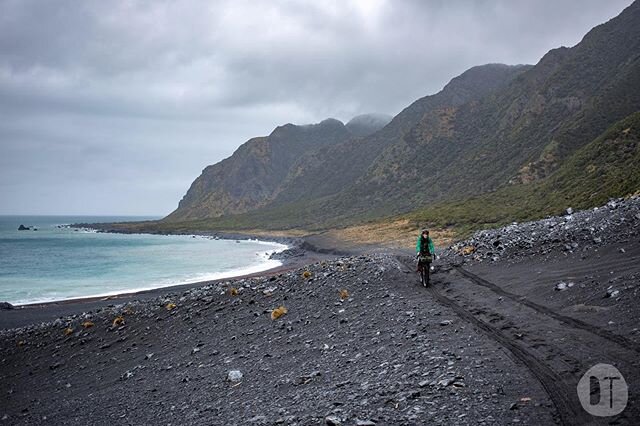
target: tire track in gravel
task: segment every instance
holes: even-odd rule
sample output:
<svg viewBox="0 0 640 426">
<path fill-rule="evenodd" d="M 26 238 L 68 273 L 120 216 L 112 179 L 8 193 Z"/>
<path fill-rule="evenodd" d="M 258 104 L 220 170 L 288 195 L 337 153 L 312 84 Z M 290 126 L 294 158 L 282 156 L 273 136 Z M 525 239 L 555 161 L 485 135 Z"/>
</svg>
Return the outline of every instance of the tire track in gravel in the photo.
<svg viewBox="0 0 640 426">
<path fill-rule="evenodd" d="M 459 317 L 477 327 L 491 338 L 510 351 L 533 375 L 541 384 L 549 396 L 555 407 L 562 424 L 568 425 L 589 423 L 592 419 L 582 408 L 576 399 L 569 396 L 574 390 L 572 385 L 566 382 L 541 360 L 511 338 L 491 325 L 476 318 L 474 314 L 465 309 L 454 301 L 438 292 L 433 285 L 425 288 L 438 303 L 452 309 Z"/>
<path fill-rule="evenodd" d="M 563 315 L 545 306 L 543 306 L 531 301 L 525 297 L 507 291 L 495 284 L 472 273 L 460 267 L 455 267 L 455 270 L 478 285 L 482 286 L 501 296 L 508 298 L 516 302 L 526 306 L 540 313 L 548 316 L 575 328 L 581 329 L 617 344 L 624 348 L 640 354 L 640 345 L 623 336 L 617 335 L 595 325 L 589 324 L 577 319 Z"/>
<path fill-rule="evenodd" d="M 441 305 L 451 308 L 462 320 L 471 324 L 502 346 L 538 380 L 556 408 L 554 416 L 560 424 L 608 424 L 612 421 L 617 424 L 638 424 L 639 408 L 632 398 L 627 409 L 614 418 L 601 419 L 590 416 L 582 408 L 576 394 L 576 385 L 583 372 L 598 362 L 602 362 L 614 365 L 623 373 L 630 386 L 630 396 L 634 393 L 639 377 L 639 359 L 635 352 L 581 328 L 567 327 L 565 323 L 509 298 L 500 298 L 497 302 L 498 295 L 484 286 L 470 286 L 471 281 L 451 268 L 446 268 L 440 273 L 436 273 L 432 283 L 436 285 L 427 289 L 427 293 Z M 419 286 L 418 279 L 414 285 Z"/>
<path fill-rule="evenodd" d="M 531 373 L 540 383 L 554 405 L 560 423 L 566 425 L 580 425 L 589 424 L 593 419 L 582 408 L 578 400 L 570 397 L 574 391 L 574 386 L 564 380 L 557 374 L 542 360 L 528 350 L 525 346 L 518 343 L 512 338 L 488 323 L 479 319 L 472 313 L 451 299 L 436 291 L 433 279 L 431 285 L 425 289 L 438 303 L 454 311 L 460 318 L 476 327 L 507 350 L 528 369 Z M 398 259 L 400 263 L 411 270 L 413 266 Z"/>
<path fill-rule="evenodd" d="M 567 279 L 569 273 L 574 277 L 587 274 L 594 274 L 594 266 L 587 264 L 580 265 L 580 264 L 572 266 L 570 272 L 564 269 L 554 270 L 556 271 L 550 270 L 556 265 L 550 265 L 544 265 L 546 271 L 544 281 L 534 276 L 531 280 L 532 283 L 536 283 Z M 604 261 L 600 268 L 603 270 L 609 270 L 614 269 L 619 274 L 637 270 L 637 266 L 640 262 L 640 256 L 634 256 L 627 259 L 617 260 L 612 261 L 608 260 Z M 601 258 L 596 260 L 600 262 Z"/>
</svg>

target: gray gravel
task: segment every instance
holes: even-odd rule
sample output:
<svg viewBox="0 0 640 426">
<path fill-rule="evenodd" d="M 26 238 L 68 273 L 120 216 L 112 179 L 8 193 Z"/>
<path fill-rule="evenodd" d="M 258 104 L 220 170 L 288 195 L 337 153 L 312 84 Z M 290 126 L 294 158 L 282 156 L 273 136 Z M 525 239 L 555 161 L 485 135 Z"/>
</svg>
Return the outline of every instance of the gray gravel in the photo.
<svg viewBox="0 0 640 426">
<path fill-rule="evenodd" d="M 456 263 L 509 260 L 559 252 L 561 253 L 588 252 L 613 242 L 623 242 L 630 239 L 637 239 L 640 235 L 640 197 L 636 196 L 628 199 L 617 199 L 609 201 L 606 205 L 588 210 L 575 212 L 569 207 L 565 215 L 524 223 L 514 223 L 505 227 L 477 232 L 470 238 L 452 245 L 442 255 L 446 260 Z M 620 248 L 621 253 L 625 252 L 625 248 Z"/>
<path fill-rule="evenodd" d="M 553 412 L 546 394 L 528 371 L 513 361 L 501 347 L 458 318 L 452 311 L 428 301 L 416 277 L 392 256 L 378 255 L 337 258 L 271 277 L 234 280 L 165 295 L 149 301 L 127 303 L 27 327 L 0 332 L 0 414 L 11 424 L 205 424 L 280 424 L 299 425 L 322 424 L 475 424 L 551 422 Z M 272 319 L 272 311 L 283 305 L 288 311 L 277 319 Z"/>
</svg>

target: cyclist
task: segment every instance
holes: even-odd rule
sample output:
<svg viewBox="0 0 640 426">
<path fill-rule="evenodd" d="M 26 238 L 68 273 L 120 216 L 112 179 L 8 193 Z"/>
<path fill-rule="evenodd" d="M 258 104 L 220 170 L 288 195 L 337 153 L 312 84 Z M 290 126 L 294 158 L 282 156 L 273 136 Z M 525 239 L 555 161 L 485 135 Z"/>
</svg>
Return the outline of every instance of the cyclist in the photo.
<svg viewBox="0 0 640 426">
<path fill-rule="evenodd" d="M 418 260 L 416 272 L 419 272 L 422 267 L 429 268 L 432 260 L 436 258 L 435 250 L 434 245 L 432 240 L 429 236 L 429 229 L 423 229 L 417 240 L 416 249 L 416 256 Z"/>
</svg>

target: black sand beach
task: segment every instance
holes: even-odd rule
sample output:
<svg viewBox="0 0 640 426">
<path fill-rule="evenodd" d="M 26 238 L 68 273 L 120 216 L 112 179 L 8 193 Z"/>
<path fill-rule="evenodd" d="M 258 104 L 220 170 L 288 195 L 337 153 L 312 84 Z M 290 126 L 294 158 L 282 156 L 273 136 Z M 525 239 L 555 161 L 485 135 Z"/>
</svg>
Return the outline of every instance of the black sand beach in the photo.
<svg viewBox="0 0 640 426">
<path fill-rule="evenodd" d="M 129 293 L 125 293 L 103 297 L 92 297 L 17 306 L 13 309 L 0 311 L 0 329 L 6 329 L 26 326 L 55 320 L 55 319 L 104 308 L 117 304 L 127 303 L 133 301 L 141 301 L 153 299 L 172 291 L 195 288 L 227 281 L 230 279 L 219 279 L 159 288 Z M 310 250 L 302 250 L 296 249 L 293 256 L 285 254 L 282 257 L 282 265 L 266 271 L 234 277 L 233 279 L 241 279 L 260 276 L 270 276 L 277 275 L 290 270 L 302 267 L 303 265 L 334 257 L 330 255 Z M 290 240 L 281 239 L 280 242 L 295 243 Z M 245 236 L 244 238 L 254 238 Z"/>
<path fill-rule="evenodd" d="M 0 417 L 8 424 L 287 424 L 291 425 L 332 424 L 356 425 L 417 424 L 635 424 L 639 423 L 640 345 L 638 297 L 640 269 L 640 200 L 634 198 L 596 212 L 579 213 L 548 221 L 480 234 L 444 252 L 429 288 L 420 287 L 410 254 L 382 253 L 308 259 L 267 274 L 98 301 L 73 302 L 66 305 L 0 312 L 2 323 L 13 315 L 34 325 L 0 331 Z M 576 391 L 577 382 L 588 368 L 603 361 L 619 369 L 630 388 L 627 409 L 613 418 L 596 418 L 581 408 Z M 85 311 L 42 324 L 39 309 L 50 314 Z M 273 311 L 284 305 L 287 312 L 272 320 Z"/>
</svg>

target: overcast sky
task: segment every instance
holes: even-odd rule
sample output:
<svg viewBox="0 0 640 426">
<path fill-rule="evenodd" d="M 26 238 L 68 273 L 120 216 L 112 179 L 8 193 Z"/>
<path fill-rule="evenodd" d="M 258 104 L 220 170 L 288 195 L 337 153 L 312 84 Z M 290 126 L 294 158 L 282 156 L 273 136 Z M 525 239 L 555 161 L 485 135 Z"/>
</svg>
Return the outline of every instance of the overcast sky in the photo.
<svg viewBox="0 0 640 426">
<path fill-rule="evenodd" d="M 191 1 L 17 0 L 0 2 L 0 214 L 93 214 L 164 215 L 170 213 L 204 167 L 225 158 L 250 137 L 269 134 L 275 126 L 289 122 L 305 125 L 331 116 L 346 122 L 359 113 L 378 112 L 394 115 L 417 98 L 439 91 L 450 79 L 474 65 L 489 63 L 536 63 L 550 48 L 575 45 L 590 28 L 616 16 L 631 0 L 434 1 L 371 0 L 351 1 Z"/>
</svg>

